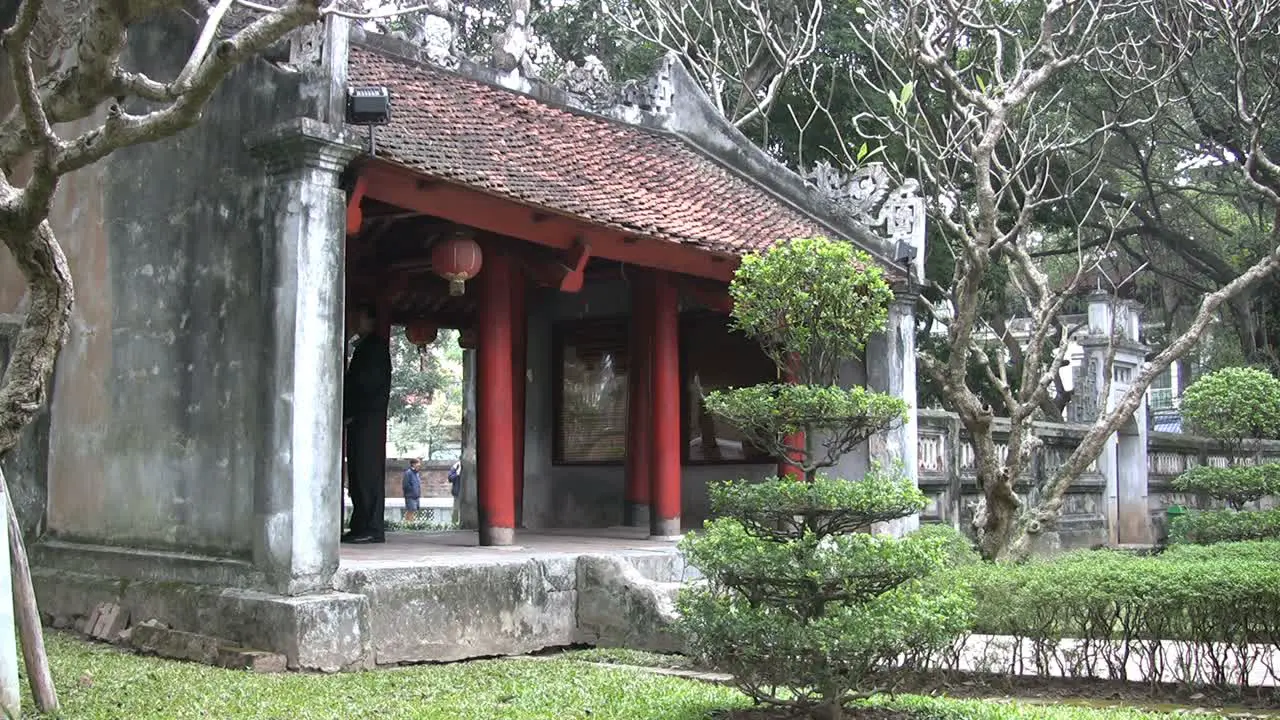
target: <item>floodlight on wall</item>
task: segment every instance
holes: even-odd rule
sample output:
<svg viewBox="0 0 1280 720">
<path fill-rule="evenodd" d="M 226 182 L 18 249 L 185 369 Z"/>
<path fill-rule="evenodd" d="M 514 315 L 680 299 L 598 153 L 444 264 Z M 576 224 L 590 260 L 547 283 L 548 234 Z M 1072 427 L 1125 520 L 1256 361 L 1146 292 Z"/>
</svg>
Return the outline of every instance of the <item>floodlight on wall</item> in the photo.
<svg viewBox="0 0 1280 720">
<path fill-rule="evenodd" d="M 369 127 L 370 155 L 376 154 L 375 133 L 374 128 L 378 125 L 388 124 L 391 117 L 391 101 L 389 89 L 383 86 L 348 87 L 346 109 L 346 123 L 353 125 Z"/>
<path fill-rule="evenodd" d="M 917 255 L 918 249 L 913 245 L 906 241 L 900 240 L 896 243 L 895 254 L 895 261 L 901 264 L 906 265 L 914 261 Z"/>
</svg>

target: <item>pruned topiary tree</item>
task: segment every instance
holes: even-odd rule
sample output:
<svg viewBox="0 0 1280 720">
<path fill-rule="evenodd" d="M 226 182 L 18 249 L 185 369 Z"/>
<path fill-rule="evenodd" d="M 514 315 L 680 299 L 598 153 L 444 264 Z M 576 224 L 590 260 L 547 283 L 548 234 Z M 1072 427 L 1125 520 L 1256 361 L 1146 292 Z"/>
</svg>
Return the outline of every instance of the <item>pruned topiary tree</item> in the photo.
<svg viewBox="0 0 1280 720">
<path fill-rule="evenodd" d="M 1280 380 L 1265 370 L 1235 367 L 1223 369 L 1202 377 L 1187 388 L 1183 396 L 1181 410 L 1183 419 L 1192 431 L 1220 441 L 1227 452 L 1229 467 L 1198 466 L 1191 468 L 1174 480 L 1174 487 L 1180 491 L 1206 495 L 1225 502 L 1232 510 L 1241 511 L 1246 504 L 1280 492 L 1280 463 L 1261 463 L 1260 439 L 1280 437 Z"/>
<path fill-rule="evenodd" d="M 794 240 L 744 258 L 731 286 L 734 327 L 758 340 L 767 355 L 795 381 L 716 391 L 705 397 L 706 407 L 741 429 L 751 441 L 798 466 L 802 473 L 759 483 L 731 482 L 711 489 L 713 520 L 681 544 L 689 562 L 703 573 L 706 582 L 684 589 L 680 597 L 681 627 L 691 652 L 703 662 L 733 674 L 739 687 L 759 702 L 788 707 L 824 720 L 840 719 L 845 705 L 896 669 L 905 650 L 920 652 L 946 645 L 967 626 L 970 598 L 957 588 L 923 588 L 922 579 L 941 565 L 950 549 L 947 538 L 931 533 L 899 538 L 871 534 L 874 525 L 918 513 L 927 504 L 924 495 L 896 468 L 873 467 L 863 478 L 846 481 L 822 473 L 867 438 L 903 421 L 907 408 L 901 399 L 839 385 L 840 367 L 862 350 L 868 337 L 884 327 L 892 291 L 871 257 L 843 243 L 814 238 Z"/>
</svg>

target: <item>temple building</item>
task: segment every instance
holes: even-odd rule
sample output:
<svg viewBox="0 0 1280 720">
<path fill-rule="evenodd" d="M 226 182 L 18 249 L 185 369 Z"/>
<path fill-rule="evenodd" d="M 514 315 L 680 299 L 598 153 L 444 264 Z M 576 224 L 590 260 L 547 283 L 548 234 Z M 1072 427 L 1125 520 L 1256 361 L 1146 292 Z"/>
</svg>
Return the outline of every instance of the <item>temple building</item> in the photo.
<svg viewBox="0 0 1280 720">
<path fill-rule="evenodd" d="M 847 365 L 847 382 L 901 395 L 913 407 L 912 420 L 843 460 L 838 471 L 856 479 L 873 459 L 899 459 L 916 471 L 914 294 L 924 257 L 921 207 L 910 186 L 894 189 L 874 167 L 852 178 L 822 167 L 805 178 L 781 165 L 722 118 L 677 61 L 667 57 L 645 81 L 575 93 L 502 68 L 433 65 L 414 47 L 334 19 L 294 39 L 273 60 L 256 59 L 227 80 L 197 128 L 163 142 L 126 149 L 64 181 L 51 219 L 70 261 L 78 292 L 69 341 L 58 362 L 50 407 L 5 464 L 29 537 L 42 609 L 55 621 L 86 617 L 105 602 L 133 617 L 285 655 L 291 667 L 331 669 L 514 652 L 580 641 L 581 572 L 544 570 L 531 582 L 527 564 L 464 579 L 456 569 L 483 546 L 512 546 L 544 532 L 585 533 L 632 526 L 628 549 L 671 548 L 671 539 L 706 519 L 708 482 L 773 475 L 779 465 L 702 409 L 703 392 L 772 380 L 776 372 L 754 345 L 729 330 L 727 286 L 742 255 L 788 238 L 822 235 L 856 244 L 880 262 L 900 293 L 884 334 Z M 348 308 L 375 304 L 381 329 L 427 339 L 439 328 L 460 328 L 468 354 L 462 541 L 425 557 L 395 533 L 376 552 L 340 546 L 343 451 L 341 400 Z M 131 56 L 147 68 L 182 67 L 185 26 L 159 23 L 130 33 Z M 389 98 L 389 123 L 354 127 L 348 100 L 383 96 Z M 0 257 L 0 314 L 23 309 L 23 285 L 8 257 Z M 434 615 L 438 632 L 408 637 L 399 623 L 406 605 Z M 511 626 L 511 612 L 540 618 Z M 453 607 L 492 595 L 466 613 Z M 0 315 L 0 363 L 7 329 Z"/>
</svg>

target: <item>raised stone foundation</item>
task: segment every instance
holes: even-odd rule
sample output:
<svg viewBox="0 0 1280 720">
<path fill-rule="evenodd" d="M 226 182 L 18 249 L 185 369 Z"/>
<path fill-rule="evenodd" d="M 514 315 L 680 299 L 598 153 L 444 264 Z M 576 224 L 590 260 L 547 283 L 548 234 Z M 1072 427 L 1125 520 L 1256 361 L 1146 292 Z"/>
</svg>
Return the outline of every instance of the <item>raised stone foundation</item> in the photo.
<svg viewBox="0 0 1280 720">
<path fill-rule="evenodd" d="M 87 572 L 84 565 L 59 570 L 45 565 L 34 571 L 37 594 L 46 622 L 61 627 L 82 626 L 102 603 L 118 605 L 133 627 L 153 621 L 173 630 L 219 639 L 227 645 L 283 655 L 290 670 L 348 671 L 401 663 L 454 661 L 482 657 L 524 654 L 550 648 L 584 644 L 664 651 L 680 649 L 670 629 L 676 592 L 689 573 L 678 551 L 669 542 L 636 548 L 637 543 L 556 537 L 544 550 L 529 546 L 507 550 L 439 545 L 429 552 L 393 541 L 341 566 L 329 591 L 290 597 L 202 582 L 110 577 Z M 165 573 L 164 559 L 153 559 L 153 575 Z"/>
</svg>

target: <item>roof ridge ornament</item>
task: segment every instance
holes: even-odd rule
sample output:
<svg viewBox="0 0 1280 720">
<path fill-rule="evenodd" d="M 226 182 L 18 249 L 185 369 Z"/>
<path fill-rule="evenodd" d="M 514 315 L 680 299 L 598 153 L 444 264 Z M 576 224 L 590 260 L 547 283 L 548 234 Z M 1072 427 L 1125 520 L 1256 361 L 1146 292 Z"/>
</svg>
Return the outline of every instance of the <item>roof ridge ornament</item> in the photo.
<svg viewBox="0 0 1280 720">
<path fill-rule="evenodd" d="M 883 164 L 878 162 L 866 163 L 851 174 L 833 165 L 826 159 L 815 164 L 809 172 L 803 174 L 803 179 L 817 190 L 821 196 L 834 205 L 836 210 L 866 225 L 873 225 L 876 211 L 889 193 L 890 176 Z"/>
<path fill-rule="evenodd" d="M 624 84 L 620 92 L 622 105 L 630 105 L 655 114 L 669 114 L 673 106 L 675 93 L 672 78 L 672 64 L 680 62 L 674 53 L 667 53 L 648 77 L 638 81 L 631 81 Z"/>
<path fill-rule="evenodd" d="M 657 64 L 648 76 L 619 83 L 612 80 L 602 62 L 596 56 L 587 56 L 582 64 L 570 62 L 567 71 L 551 84 L 565 92 L 573 99 L 573 104 L 585 110 L 634 124 L 643 124 L 636 110 L 655 115 L 670 115 L 675 101 L 675 89 L 673 79 L 673 64 L 680 61 L 674 54 L 668 53 Z"/>
<path fill-rule="evenodd" d="M 891 191 L 891 177 L 882 162 L 864 163 L 852 173 L 848 173 L 823 159 L 802 176 L 806 183 L 810 185 L 840 213 L 872 229 L 882 229 L 880 234 L 888 240 L 896 259 L 904 265 L 915 267 L 917 280 L 923 279 L 924 268 L 925 218 L 924 200 L 919 194 L 919 182 L 909 177 Z"/>
</svg>

